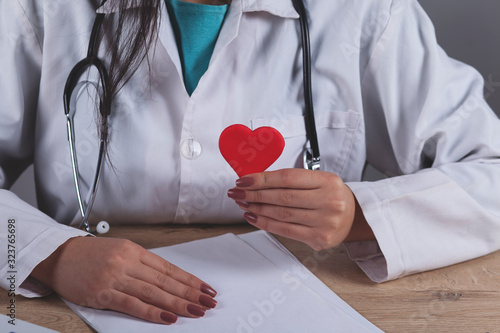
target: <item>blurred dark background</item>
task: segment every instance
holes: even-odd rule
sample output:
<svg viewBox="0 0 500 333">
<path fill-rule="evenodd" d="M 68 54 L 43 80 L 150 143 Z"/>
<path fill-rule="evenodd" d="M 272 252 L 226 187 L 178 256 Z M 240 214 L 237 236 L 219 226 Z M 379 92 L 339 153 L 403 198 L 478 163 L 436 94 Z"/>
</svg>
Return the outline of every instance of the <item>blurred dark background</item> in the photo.
<svg viewBox="0 0 500 333">
<path fill-rule="evenodd" d="M 486 82 L 493 82 L 497 85 L 494 92 L 486 91 L 489 95 L 487 101 L 496 113 L 500 117 L 500 0 L 418 0 L 435 25 L 437 38 L 440 44 L 450 56 L 475 67 L 483 76 Z M 492 85 L 488 85 L 491 90 Z"/>
</svg>

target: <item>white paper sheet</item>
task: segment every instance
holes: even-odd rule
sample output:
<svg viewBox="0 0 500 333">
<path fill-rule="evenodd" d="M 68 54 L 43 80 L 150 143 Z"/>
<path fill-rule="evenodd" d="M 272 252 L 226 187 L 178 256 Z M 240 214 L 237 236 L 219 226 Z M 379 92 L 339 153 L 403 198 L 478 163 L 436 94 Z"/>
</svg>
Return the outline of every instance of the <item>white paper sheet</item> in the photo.
<svg viewBox="0 0 500 333">
<path fill-rule="evenodd" d="M 342 310 L 367 328 L 371 332 L 383 332 L 352 308 L 319 279 L 305 266 L 282 244 L 267 232 L 261 230 L 245 234 L 239 235 L 239 238 L 241 238 L 270 261 L 281 269 L 306 285 L 315 292 L 323 297 L 334 305 Z M 312 267 L 316 267 L 317 264 L 323 260 L 323 254 L 306 258 L 307 263 Z"/>
<path fill-rule="evenodd" d="M 143 321 L 130 316 L 112 311 L 90 309 L 67 302 L 67 304 L 98 332 L 173 332 L 236 332 L 240 333 L 267 332 L 311 332 L 381 332 L 373 326 L 369 326 L 351 314 L 353 310 L 338 298 L 320 296 L 300 280 L 295 278 L 278 266 L 286 266 L 285 260 L 277 260 L 279 265 L 273 263 L 247 243 L 257 239 L 252 246 L 267 247 L 271 244 L 276 247 L 271 238 L 263 237 L 261 233 L 253 233 L 244 237 L 245 241 L 232 234 L 156 249 L 152 251 L 189 272 L 208 282 L 218 291 L 216 308 L 208 311 L 204 317 L 196 319 L 180 317 L 177 323 L 168 327 Z M 262 240 L 267 239 L 268 243 Z"/>
</svg>

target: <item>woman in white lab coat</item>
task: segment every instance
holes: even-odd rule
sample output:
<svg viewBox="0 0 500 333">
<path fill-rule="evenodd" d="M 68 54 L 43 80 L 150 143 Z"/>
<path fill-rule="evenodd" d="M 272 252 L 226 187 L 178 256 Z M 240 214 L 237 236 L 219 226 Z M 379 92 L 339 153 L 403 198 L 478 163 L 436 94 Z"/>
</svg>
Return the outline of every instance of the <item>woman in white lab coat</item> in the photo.
<svg viewBox="0 0 500 333">
<path fill-rule="evenodd" d="M 0 221 L 16 220 L 16 233 L 18 293 L 31 297 L 45 295 L 50 288 L 73 302 L 97 308 L 109 308 L 159 323 L 174 323 L 177 315 L 199 317 L 216 304 L 214 290 L 208 284 L 175 267 L 129 241 L 95 237 L 67 225 L 79 222 L 78 206 L 74 191 L 62 99 L 64 84 L 72 67 L 85 56 L 96 11 L 106 14 L 105 36 L 101 42 L 100 55 L 114 76 L 123 68 L 131 69 L 116 85 L 111 107 L 108 154 L 90 221 L 106 220 L 112 224 L 205 223 L 230 223 L 245 220 L 262 229 L 302 241 L 316 249 L 330 248 L 344 242 L 351 256 L 372 280 L 380 282 L 482 256 L 500 249 L 500 123 L 483 98 L 481 76 L 473 69 L 449 58 L 437 45 L 431 23 L 415 0 L 305 1 L 309 15 L 313 65 L 313 92 L 323 172 L 302 170 L 302 153 L 307 140 L 304 130 L 301 51 L 297 14 L 290 0 L 233 0 L 228 8 L 207 68 L 191 94 L 186 91 L 184 62 L 163 0 L 133 1 L 109 0 L 102 8 L 97 0 L 0 0 Z M 277 128 L 286 140 L 285 150 L 269 172 L 238 178 L 221 156 L 216 143 L 223 129 L 238 122 L 254 129 L 265 125 Z M 89 88 L 78 95 L 76 129 L 80 169 L 86 194 L 93 176 L 98 148 L 96 92 Z M 29 206 L 7 189 L 30 163 L 34 163 L 39 209 Z M 124 30 L 123 40 L 140 42 L 134 63 L 116 61 L 110 53 L 121 23 Z M 361 182 L 366 161 L 390 177 L 374 182 Z M 6 288 L 7 258 L 1 257 L 2 287 Z M 142 21 L 129 21 L 133 13 L 145 14 Z M 86 79 L 98 83 L 96 73 L 91 72 Z M 7 228 L 0 232 L 4 244 Z"/>
</svg>

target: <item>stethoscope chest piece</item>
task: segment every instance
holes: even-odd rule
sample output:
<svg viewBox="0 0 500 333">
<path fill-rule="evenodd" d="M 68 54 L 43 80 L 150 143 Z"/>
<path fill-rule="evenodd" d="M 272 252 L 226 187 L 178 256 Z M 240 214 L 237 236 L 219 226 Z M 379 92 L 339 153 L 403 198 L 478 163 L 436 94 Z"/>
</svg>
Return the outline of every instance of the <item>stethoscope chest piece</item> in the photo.
<svg viewBox="0 0 500 333">
<path fill-rule="evenodd" d="M 305 169 L 315 171 L 320 170 L 320 158 L 318 157 L 314 157 L 313 154 L 312 150 L 310 148 L 306 148 L 304 152 L 303 157 L 303 164 Z"/>
</svg>

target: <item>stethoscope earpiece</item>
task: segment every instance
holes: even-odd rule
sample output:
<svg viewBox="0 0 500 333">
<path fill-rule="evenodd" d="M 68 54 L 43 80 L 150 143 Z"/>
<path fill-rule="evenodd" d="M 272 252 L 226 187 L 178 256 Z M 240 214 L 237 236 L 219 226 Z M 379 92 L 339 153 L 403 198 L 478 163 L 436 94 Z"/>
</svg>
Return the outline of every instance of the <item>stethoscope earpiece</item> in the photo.
<svg viewBox="0 0 500 333">
<path fill-rule="evenodd" d="M 102 221 L 97 224 L 96 229 L 97 233 L 102 234 L 104 234 L 108 232 L 110 228 L 109 223 L 105 221 Z"/>
</svg>

